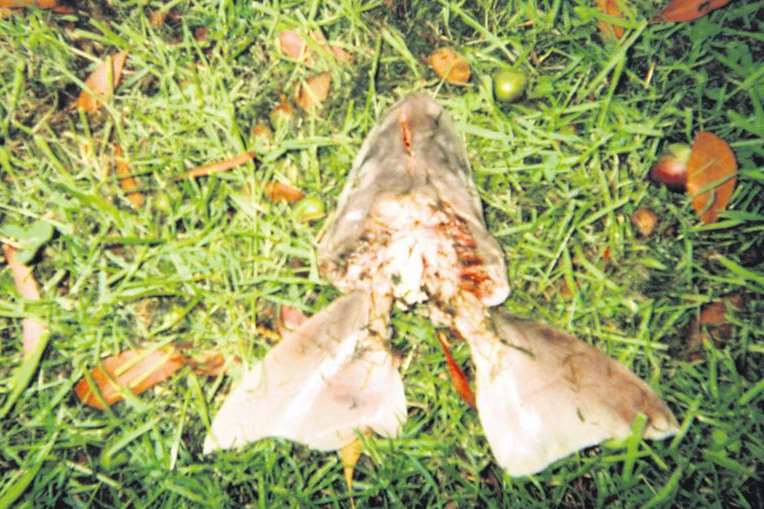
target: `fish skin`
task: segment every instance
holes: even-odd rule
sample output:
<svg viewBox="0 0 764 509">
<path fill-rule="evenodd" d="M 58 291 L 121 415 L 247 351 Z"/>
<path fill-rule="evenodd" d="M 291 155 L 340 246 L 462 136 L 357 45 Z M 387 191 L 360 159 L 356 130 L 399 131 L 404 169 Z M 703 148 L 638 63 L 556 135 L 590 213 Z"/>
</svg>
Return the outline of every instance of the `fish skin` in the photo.
<svg viewBox="0 0 764 509">
<path fill-rule="evenodd" d="M 497 242 L 486 229 L 480 199 L 473 180 L 464 142 L 458 134 L 451 118 L 439 104 L 425 94 L 416 94 L 400 100 L 389 110 L 367 136 L 356 158 L 338 202 L 337 210 L 318 245 L 318 260 L 323 276 L 336 285 L 344 275 L 344 259 L 360 244 L 375 203 L 382 197 L 421 196 L 421 201 L 430 200 L 438 206 L 446 205 L 462 219 L 476 245 L 474 250 L 490 280 L 487 284 L 491 289 L 482 296 L 485 305 L 495 305 L 504 301 L 509 294 L 503 253 Z M 407 126 L 410 137 L 408 147 L 402 135 L 402 125 Z"/>
<path fill-rule="evenodd" d="M 624 367 L 581 340 L 540 323 L 519 318 L 496 306 L 505 300 L 509 292 L 502 249 L 487 230 L 463 142 L 448 114 L 430 97 L 420 93 L 397 102 L 368 135 L 355 159 L 336 211 L 317 247 L 321 274 L 346 294 L 288 335 L 251 370 L 224 403 L 205 442 L 205 452 L 242 445 L 268 436 L 285 437 L 321 450 L 337 449 L 352 441 L 356 433 L 372 428 L 386 436 L 396 436 L 405 420 L 405 398 L 394 358 L 385 343 L 390 338 L 389 317 L 394 302 L 405 308 L 426 302 L 418 308 L 440 327 L 448 328 L 468 342 L 476 369 L 477 407 L 488 442 L 499 464 L 512 476 L 525 476 L 542 470 L 558 459 L 609 438 L 624 438 L 630 434 L 632 421 L 640 412 L 648 416 L 645 437 L 660 439 L 678 432 L 677 418 L 649 386 Z M 372 379 L 359 382 L 365 365 Z M 353 401 L 343 408 L 342 400 Z"/>
</svg>

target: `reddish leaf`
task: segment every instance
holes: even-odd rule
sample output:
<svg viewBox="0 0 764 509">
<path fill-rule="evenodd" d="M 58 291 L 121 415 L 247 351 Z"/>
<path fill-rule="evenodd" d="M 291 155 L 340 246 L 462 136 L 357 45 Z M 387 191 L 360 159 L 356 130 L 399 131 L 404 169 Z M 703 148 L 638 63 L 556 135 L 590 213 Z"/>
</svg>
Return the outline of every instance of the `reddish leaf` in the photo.
<svg viewBox="0 0 764 509">
<path fill-rule="evenodd" d="M 4 244 L 3 251 L 9 268 L 13 277 L 15 285 L 19 293 L 24 299 L 31 300 L 40 300 L 39 287 L 33 275 L 31 268 L 20 262 L 16 258 L 16 249 L 10 245 Z M 34 318 L 23 318 L 22 323 L 23 351 L 26 356 L 35 351 L 40 340 L 47 332 L 47 327 L 45 323 Z"/>
<path fill-rule="evenodd" d="M 248 151 L 240 154 L 230 159 L 200 166 L 191 170 L 185 174 L 185 178 L 195 178 L 209 175 L 215 173 L 227 171 L 254 159 L 255 155 L 255 151 Z"/>
<path fill-rule="evenodd" d="M 599 21 L 597 25 L 604 40 L 620 39 L 624 33 L 623 27 L 614 25 L 604 21 Z M 620 18 L 622 15 L 617 0 L 596 0 L 597 7 L 604 13 L 611 16 Z"/>
<path fill-rule="evenodd" d="M 107 358 L 100 365 L 90 372 L 98 391 L 108 406 L 123 399 L 120 388 L 139 394 L 168 378 L 185 364 L 183 357 L 178 351 L 171 347 L 154 350 L 140 349 L 126 351 Z M 101 409 L 105 408 L 86 378 L 82 378 L 76 385 L 75 392 L 80 401 L 90 406 Z"/>
<path fill-rule="evenodd" d="M 289 185 L 278 182 L 268 182 L 265 186 L 264 192 L 269 199 L 274 202 L 283 201 L 291 203 L 299 200 L 304 197 L 304 193 L 298 189 Z"/>
<path fill-rule="evenodd" d="M 687 167 L 687 191 L 692 200 L 693 207 L 700 218 L 706 224 L 715 222 L 720 212 L 724 210 L 734 191 L 737 166 L 735 156 L 731 148 L 727 142 L 710 132 L 700 132 L 695 137 Z"/>
<path fill-rule="evenodd" d="M 438 48 L 428 57 L 427 62 L 433 70 L 440 78 L 453 85 L 464 85 L 469 81 L 471 73 L 469 64 L 465 58 L 450 48 Z"/>
<path fill-rule="evenodd" d="M 476 405 L 475 396 L 469 385 L 469 383 L 466 377 L 452 356 L 447 342 L 443 333 L 438 333 L 438 338 L 446 358 L 448 370 L 453 384 L 458 393 L 466 403 L 475 409 Z"/>
<path fill-rule="evenodd" d="M 114 144 L 115 166 L 116 174 L 119 179 L 120 186 L 127 195 L 128 200 L 134 208 L 141 208 L 145 203 L 145 199 L 142 193 L 138 191 L 139 185 L 138 180 L 133 176 L 128 164 L 123 156 L 123 151 L 119 145 Z"/>
<path fill-rule="evenodd" d="M 85 82 L 86 87 L 80 94 L 76 102 L 76 107 L 90 113 L 96 112 L 103 105 L 102 101 L 109 98 L 121 80 L 122 71 L 124 67 L 128 54 L 124 51 L 118 53 L 112 57 L 108 57 L 97 65 Z"/>
<path fill-rule="evenodd" d="M 299 87 L 295 100 L 300 107 L 306 111 L 310 111 L 320 106 L 329 96 L 331 85 L 331 75 L 328 71 L 306 79 Z"/>
<path fill-rule="evenodd" d="M 58 7 L 58 0 L 0 0 L 0 8 L 10 8 L 33 7 L 41 9 L 54 9 Z"/>
<path fill-rule="evenodd" d="M 686 22 L 694 20 L 728 4 L 732 0 L 672 0 L 661 12 L 658 16 L 658 21 L 681 22 Z"/>
</svg>

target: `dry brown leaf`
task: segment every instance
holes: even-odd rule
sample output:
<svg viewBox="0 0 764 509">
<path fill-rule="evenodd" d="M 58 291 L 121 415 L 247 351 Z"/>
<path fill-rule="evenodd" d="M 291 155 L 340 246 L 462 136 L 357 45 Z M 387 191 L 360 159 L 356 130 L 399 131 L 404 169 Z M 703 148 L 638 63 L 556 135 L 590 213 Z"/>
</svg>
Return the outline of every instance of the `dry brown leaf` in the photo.
<svg viewBox="0 0 764 509">
<path fill-rule="evenodd" d="M 624 33 L 624 29 L 623 27 L 611 24 L 605 21 L 598 21 L 597 25 L 604 40 L 620 39 Z M 604 13 L 611 16 L 620 18 L 622 15 L 617 0 L 596 0 L 597 7 Z"/>
<path fill-rule="evenodd" d="M 22 297 L 27 300 L 40 300 L 40 295 L 39 288 L 32 272 L 31 268 L 17 260 L 15 255 L 17 250 L 8 244 L 3 244 L 3 250 L 5 258 L 12 275 L 17 290 Z M 26 356 L 35 351 L 40 340 L 47 331 L 47 325 L 41 321 L 34 318 L 23 318 L 22 324 L 23 351 Z"/>
<path fill-rule="evenodd" d="M 283 54 L 288 57 L 297 60 L 307 60 L 309 53 L 309 49 L 304 39 L 300 36 L 298 32 L 294 30 L 285 30 L 279 33 L 279 47 Z"/>
<path fill-rule="evenodd" d="M 12 8 L 33 7 L 41 9 L 53 9 L 58 7 L 58 0 L 0 0 L 0 8 Z"/>
<path fill-rule="evenodd" d="M 333 45 L 329 45 L 329 49 L 334 56 L 337 60 L 343 63 L 351 63 L 353 59 L 351 54 L 341 47 L 336 45 L 331 44 Z"/>
<path fill-rule="evenodd" d="M 133 176 L 129 166 L 123 155 L 123 151 L 119 145 L 114 144 L 115 168 L 116 173 L 121 188 L 127 195 L 128 200 L 134 208 L 141 208 L 145 203 L 145 199 L 143 194 L 136 190 L 140 187 L 137 179 Z"/>
<path fill-rule="evenodd" d="M 254 159 L 255 155 L 255 151 L 249 151 L 240 154 L 230 159 L 200 166 L 191 170 L 184 175 L 185 178 L 196 178 L 230 170 Z"/>
<path fill-rule="evenodd" d="M 314 62 L 313 54 L 308 43 L 296 30 L 284 30 L 279 35 L 278 45 L 282 53 L 289 58 L 303 62 L 310 67 Z M 343 63 L 348 63 L 352 61 L 352 57 L 349 53 L 339 46 L 333 44 L 329 44 L 321 31 L 314 31 L 309 34 L 310 40 L 322 49 L 327 51 L 339 61 Z"/>
<path fill-rule="evenodd" d="M 728 4 L 732 0 L 672 0 L 664 8 L 657 17 L 659 21 L 676 22 L 686 22 L 694 20 Z"/>
<path fill-rule="evenodd" d="M 270 182 L 265 185 L 264 192 L 269 199 L 274 202 L 283 201 L 291 203 L 299 200 L 304 197 L 304 193 L 295 187 L 279 182 Z"/>
<path fill-rule="evenodd" d="M 440 78 L 453 85 L 464 85 L 469 81 L 471 73 L 469 64 L 465 58 L 450 48 L 438 48 L 428 57 L 427 62 L 433 70 Z"/>
<path fill-rule="evenodd" d="M 129 350 L 107 358 L 97 367 L 90 372 L 98 391 L 108 406 L 123 399 L 120 387 L 130 391 L 135 394 L 139 394 L 167 379 L 185 364 L 183 357 L 176 349 L 170 347 L 154 350 L 143 349 Z M 76 384 L 75 392 L 80 401 L 95 408 L 104 409 L 103 403 L 85 377 Z"/>
<path fill-rule="evenodd" d="M 200 376 L 215 377 L 224 374 L 226 371 L 225 357 L 219 352 L 214 350 L 207 350 L 196 356 L 186 358 L 184 362 L 192 368 L 194 373 Z"/>
<path fill-rule="evenodd" d="M 331 75 L 328 71 L 306 79 L 305 82 L 299 85 L 295 101 L 304 111 L 311 111 L 320 106 L 329 96 L 331 85 Z"/>
<path fill-rule="evenodd" d="M 634 212 L 631 217 L 631 221 L 632 223 L 643 237 L 646 237 L 652 234 L 658 222 L 658 217 L 650 208 L 641 207 Z"/>
<path fill-rule="evenodd" d="M 476 408 L 476 403 L 475 396 L 469 385 L 467 378 L 454 359 L 450 351 L 448 343 L 443 333 L 440 331 L 437 335 L 442 349 L 445 355 L 447 363 L 447 367 L 453 384 L 457 392 L 465 402 L 469 404 L 472 408 Z"/>
<path fill-rule="evenodd" d="M 169 12 L 166 8 L 160 8 L 154 10 L 150 12 L 149 17 L 149 22 L 152 27 L 156 28 L 160 27 L 165 24 L 166 19 Z"/>
<path fill-rule="evenodd" d="M 85 82 L 86 88 L 82 90 L 75 104 L 76 107 L 90 113 L 96 112 L 102 105 L 102 101 L 108 99 L 113 93 L 120 81 L 123 69 L 128 56 L 127 52 L 124 51 L 108 57 L 99 63 L 94 70 L 89 76 Z"/>
<path fill-rule="evenodd" d="M 695 137 L 687 167 L 687 191 L 692 200 L 693 207 L 703 223 L 709 224 L 715 222 L 719 215 L 726 207 L 733 193 L 736 180 L 737 165 L 734 153 L 728 143 L 719 137 L 709 132 L 700 132 Z"/>
</svg>

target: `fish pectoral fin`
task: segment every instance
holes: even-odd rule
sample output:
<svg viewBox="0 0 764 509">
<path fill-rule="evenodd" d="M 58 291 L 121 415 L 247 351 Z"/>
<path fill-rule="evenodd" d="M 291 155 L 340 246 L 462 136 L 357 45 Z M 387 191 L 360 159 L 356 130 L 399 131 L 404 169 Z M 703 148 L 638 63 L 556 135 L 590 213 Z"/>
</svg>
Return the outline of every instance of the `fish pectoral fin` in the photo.
<svg viewBox="0 0 764 509">
<path fill-rule="evenodd" d="M 280 437 L 289 439 L 319 450 L 339 449 L 351 442 L 359 431 L 370 429 L 384 436 L 396 436 L 406 418 L 406 402 L 401 378 L 391 353 L 385 348 L 387 316 L 383 316 L 370 295 L 357 292 L 342 297 L 304 323 L 300 328 L 288 335 L 245 375 L 242 381 L 230 394 L 215 417 L 204 445 L 205 454 L 220 449 L 238 447 L 266 437 Z"/>
<path fill-rule="evenodd" d="M 678 428 L 674 415 L 649 386 L 628 370 L 593 347 L 574 337 L 554 330 L 542 324 L 527 321 L 503 312 L 493 311 L 489 319 L 492 323 L 483 333 L 467 336 L 477 371 L 477 406 L 481 422 L 492 450 L 500 465 L 512 476 L 529 475 L 578 450 L 612 438 L 624 438 L 630 435 L 633 422 L 640 412 L 648 418 L 645 437 L 659 439 L 675 434 Z"/>
</svg>

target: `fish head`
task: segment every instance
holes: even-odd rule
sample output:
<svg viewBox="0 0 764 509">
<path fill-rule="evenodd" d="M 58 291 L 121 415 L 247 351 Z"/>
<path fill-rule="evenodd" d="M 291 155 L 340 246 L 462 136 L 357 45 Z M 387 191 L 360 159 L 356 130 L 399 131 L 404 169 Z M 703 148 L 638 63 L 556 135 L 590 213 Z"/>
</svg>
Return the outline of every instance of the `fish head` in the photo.
<svg viewBox="0 0 764 509">
<path fill-rule="evenodd" d="M 423 286 L 417 278 L 422 279 L 421 271 L 409 270 L 418 267 L 420 257 L 426 267 L 453 265 L 447 272 L 451 277 L 441 277 L 442 282 L 462 279 L 486 305 L 496 305 L 509 295 L 503 253 L 487 230 L 478 193 L 474 184 L 464 142 L 449 115 L 436 101 L 424 94 L 415 94 L 397 102 L 368 134 L 355 160 L 333 216 L 318 246 L 319 265 L 323 275 L 340 289 L 349 291 L 368 283 L 378 273 L 397 273 L 398 269 L 386 262 L 400 264 L 403 275 L 413 275 L 403 285 L 413 289 Z M 438 272 L 424 292 L 432 294 L 442 273 Z M 446 254 L 434 248 L 439 238 Z M 393 249 L 406 249 L 405 253 L 392 253 Z M 420 301 L 427 297 L 415 292 Z M 460 264 L 470 266 L 460 272 Z M 356 254 L 365 253 L 362 261 Z"/>
</svg>

